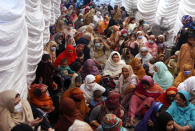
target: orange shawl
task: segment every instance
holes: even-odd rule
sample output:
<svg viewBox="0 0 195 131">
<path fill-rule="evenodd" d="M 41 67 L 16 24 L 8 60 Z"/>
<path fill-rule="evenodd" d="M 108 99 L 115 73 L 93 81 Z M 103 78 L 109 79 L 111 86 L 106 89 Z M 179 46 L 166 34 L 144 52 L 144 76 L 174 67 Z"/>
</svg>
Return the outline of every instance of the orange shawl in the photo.
<svg viewBox="0 0 195 131">
<path fill-rule="evenodd" d="M 42 90 L 42 88 L 46 86 L 47 85 L 39 84 L 35 84 L 31 85 L 29 92 L 30 102 L 31 103 L 37 107 L 41 108 L 42 109 L 47 112 L 49 112 L 53 111 L 54 107 L 53 108 L 53 103 L 51 97 L 49 97 L 45 91 L 45 93 L 41 93 L 43 94 L 39 97 L 35 96 L 34 91 L 37 87 L 38 88 Z M 47 108 L 49 109 L 44 109 Z"/>
<path fill-rule="evenodd" d="M 80 89 L 81 88 L 71 88 L 65 92 L 64 93 L 62 97 L 63 100 L 64 97 L 75 98 L 82 100 L 79 102 L 75 101 L 76 105 L 83 117 L 84 119 L 85 117 L 90 110 L 90 108 L 86 105 L 85 100 L 83 93 Z"/>
<path fill-rule="evenodd" d="M 165 107 L 166 108 L 168 108 L 170 105 L 171 104 L 168 100 L 167 95 L 172 95 L 172 94 L 176 95 L 177 91 L 178 91 L 176 87 L 172 86 L 168 88 L 167 88 L 165 93 L 164 93 L 157 98 L 157 101 L 161 102 Z"/>
<path fill-rule="evenodd" d="M 142 65 L 142 64 L 137 65 L 137 63 L 141 63 L 141 59 L 136 57 L 134 60 L 133 58 L 133 60 L 130 64 L 132 67 L 134 74 L 137 75 L 138 79 L 141 80 L 142 80 L 142 79 L 146 74 L 144 69 Z"/>
</svg>

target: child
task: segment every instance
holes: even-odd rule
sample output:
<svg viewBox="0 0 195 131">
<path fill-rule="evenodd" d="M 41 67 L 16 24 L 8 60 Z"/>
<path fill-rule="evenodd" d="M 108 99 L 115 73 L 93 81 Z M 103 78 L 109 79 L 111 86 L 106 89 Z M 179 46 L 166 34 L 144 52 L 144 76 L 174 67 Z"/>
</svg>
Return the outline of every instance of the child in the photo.
<svg viewBox="0 0 195 131">
<path fill-rule="evenodd" d="M 102 92 L 99 90 L 95 90 L 93 96 L 93 100 L 90 101 L 90 108 L 92 109 L 96 106 L 100 104 L 106 100 L 106 99 L 107 98 L 102 96 Z"/>
<path fill-rule="evenodd" d="M 62 75 L 63 76 L 68 76 L 72 77 L 74 72 L 75 71 L 71 71 L 73 70 L 68 66 L 68 60 L 65 58 L 61 60 L 61 65 L 59 67 L 60 72 Z"/>
<path fill-rule="evenodd" d="M 81 76 L 77 76 L 75 79 L 75 86 L 76 88 L 80 88 L 80 87 L 82 83 L 83 85 L 82 80 Z"/>
<path fill-rule="evenodd" d="M 71 83 L 71 79 L 73 75 L 74 71 L 72 71 L 72 70 L 68 65 L 68 60 L 65 58 L 61 60 L 61 65 L 59 67 L 60 75 L 62 79 L 62 87 L 66 89 L 68 89 Z"/>
<path fill-rule="evenodd" d="M 80 87 L 79 85 L 82 84 L 82 78 L 78 78 L 80 77 L 80 73 L 82 68 L 82 66 L 80 62 L 75 62 L 72 64 L 72 68 L 74 71 L 72 78 L 71 85 L 72 88 L 79 86 Z M 77 86 L 76 83 L 76 77 L 77 79 Z"/>
</svg>

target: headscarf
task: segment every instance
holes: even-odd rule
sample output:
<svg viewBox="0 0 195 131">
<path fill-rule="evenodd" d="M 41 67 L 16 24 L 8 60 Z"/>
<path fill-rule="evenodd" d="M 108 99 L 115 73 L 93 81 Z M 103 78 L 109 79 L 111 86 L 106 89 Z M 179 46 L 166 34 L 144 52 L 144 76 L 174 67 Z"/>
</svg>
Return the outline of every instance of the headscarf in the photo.
<svg viewBox="0 0 195 131">
<path fill-rule="evenodd" d="M 89 12 L 85 15 L 84 16 L 84 24 L 87 25 L 88 25 L 93 22 L 93 18 L 95 14 L 95 9 L 91 9 L 90 12 Z"/>
<path fill-rule="evenodd" d="M 153 81 L 152 77 L 145 75 L 147 76 L 144 76 L 142 80 L 147 81 L 150 87 L 146 89 L 144 89 L 142 84 L 141 81 L 139 83 L 136 89 L 136 90 L 135 94 L 139 97 L 143 99 L 145 99 L 147 97 L 152 97 L 156 99 L 158 97 L 163 93 L 163 90 L 162 89 L 158 84 L 154 83 L 154 79 Z"/>
<path fill-rule="evenodd" d="M 165 112 L 161 112 L 157 118 L 157 119 L 154 125 L 154 131 L 166 131 L 166 127 L 169 121 L 173 121 L 173 119 L 171 115 L 169 113 Z"/>
<path fill-rule="evenodd" d="M 106 29 L 108 28 L 109 22 L 109 18 L 110 17 L 106 16 L 103 21 L 100 22 L 98 26 L 97 30 L 99 34 L 103 34 Z"/>
<path fill-rule="evenodd" d="M 122 120 L 115 115 L 113 114 L 106 114 L 103 119 L 101 126 L 96 130 L 99 131 L 126 131 L 126 129 L 122 127 Z"/>
<path fill-rule="evenodd" d="M 140 81 L 146 74 L 144 69 L 141 63 L 138 67 L 136 63 L 139 61 L 141 61 L 141 59 L 137 57 L 138 58 L 134 58 L 134 60 L 129 64 L 132 66 L 133 72 L 136 74 L 134 75 L 138 75 L 137 76 Z"/>
<path fill-rule="evenodd" d="M 82 131 L 94 131 L 92 129 L 86 122 L 78 120 L 75 120 L 73 124 L 72 123 L 71 127 L 69 127 L 68 131 L 79 131 L 77 130 Z"/>
<path fill-rule="evenodd" d="M 56 131 L 67 131 L 68 129 L 73 123 L 76 119 L 81 120 L 83 120 L 82 116 L 76 106 L 76 104 L 71 98 L 65 97 L 61 100 L 60 104 L 61 102 L 60 107 L 60 113 L 59 118 L 55 126 L 54 127 Z"/>
<path fill-rule="evenodd" d="M 16 91 L 12 90 L 8 90 L 0 93 L 0 127 L 1 131 L 9 131 L 16 125 L 21 123 L 28 124 L 32 121 L 33 121 L 33 116 L 31 108 L 27 100 L 21 100 L 22 108 L 22 112 L 18 113 L 14 113 L 14 109 L 15 105 L 14 104 L 16 96 L 18 93 Z"/>
<path fill-rule="evenodd" d="M 54 64 L 57 66 L 61 64 L 61 60 L 64 58 L 66 58 L 68 61 L 68 65 L 69 65 L 76 60 L 77 56 L 75 48 L 70 44 L 69 43 L 66 47 L 65 51 L 62 52 L 57 58 Z M 72 51 L 73 52 L 68 52 L 68 51 Z"/>
<path fill-rule="evenodd" d="M 81 92 L 80 88 L 71 88 L 66 91 L 64 93 L 62 97 L 62 99 L 66 97 L 72 98 L 74 101 L 74 98 L 78 99 L 79 100 L 81 101 L 75 101 L 78 111 L 79 110 L 83 117 L 84 118 L 89 111 L 90 110 L 88 106 L 86 105 L 84 95 L 82 91 Z"/>
<path fill-rule="evenodd" d="M 188 78 L 195 75 L 195 72 L 192 66 L 190 65 L 184 64 L 183 68 L 181 72 L 180 71 L 178 75 L 175 79 L 174 84 L 176 87 L 181 83 L 183 82 Z M 185 75 L 184 68 L 191 68 L 190 72 L 191 71 L 192 72 L 188 75 Z"/>
<path fill-rule="evenodd" d="M 143 66 L 144 64 L 148 64 L 151 58 L 152 59 L 153 58 L 151 54 L 148 52 L 148 48 L 144 47 L 143 46 L 140 50 L 140 54 L 139 52 L 135 57 L 137 57 L 141 59 L 142 61 Z M 142 52 L 147 52 L 147 55 L 146 56 L 142 56 L 141 53 Z"/>
<path fill-rule="evenodd" d="M 125 79 L 123 75 L 122 74 L 119 78 L 119 83 L 120 87 L 119 88 L 119 92 L 121 93 L 125 90 L 123 86 L 124 84 L 128 83 L 128 85 L 130 81 L 131 82 L 132 79 L 137 79 L 137 82 L 136 83 L 132 83 L 130 84 L 134 84 L 137 85 L 138 81 L 137 77 L 136 76 L 133 72 L 132 67 L 130 65 L 127 65 L 123 66 L 122 70 L 124 68 L 128 70 L 129 74 L 129 76 Z"/>
<path fill-rule="evenodd" d="M 89 102 L 93 99 L 93 94 L 95 90 L 99 90 L 103 93 L 105 92 L 105 88 L 95 82 L 96 78 L 95 80 L 95 76 L 90 74 L 89 76 L 88 74 L 85 78 L 85 83 L 81 85 L 80 90 L 81 88 L 81 90 L 84 94 L 86 101 Z"/>
<path fill-rule="evenodd" d="M 193 21 L 193 18 L 189 15 L 185 15 L 183 16 L 181 21 L 183 25 L 182 29 L 183 29 L 190 26 L 190 25 Z"/>
<path fill-rule="evenodd" d="M 173 101 L 171 105 L 169 107 L 167 111 L 173 118 L 174 122 L 175 122 L 181 126 L 184 127 L 182 126 L 191 125 L 189 126 L 193 129 L 191 130 L 195 130 L 195 119 L 194 121 L 195 114 L 194 116 L 195 112 L 195 105 L 194 105 L 189 102 L 190 96 L 190 95 L 187 91 L 183 90 L 179 90 L 178 92 L 184 95 L 184 98 L 185 96 L 187 106 L 186 107 L 182 107 L 178 105 L 177 105 L 176 101 Z"/>
<path fill-rule="evenodd" d="M 50 57 L 52 61 L 52 63 L 54 63 L 56 59 L 56 51 L 57 43 L 54 41 L 49 41 L 46 45 L 44 49 L 45 52 L 50 55 Z M 55 50 L 52 50 L 53 47 Z"/>
<path fill-rule="evenodd" d="M 138 124 L 135 128 L 135 131 L 150 131 L 152 130 L 151 127 L 148 126 L 148 120 L 152 120 L 154 123 L 156 120 L 156 113 L 160 111 L 160 110 L 163 106 L 163 104 L 159 102 L 154 102 L 150 108 L 146 113 L 144 116 L 144 117 Z"/>
<path fill-rule="evenodd" d="M 169 71 L 166 65 L 162 62 L 156 62 L 154 65 L 158 68 L 158 72 L 154 72 L 153 79 L 155 80 L 153 81 L 160 85 L 163 89 L 164 90 L 165 90 L 173 84 L 174 77 L 172 75 Z"/>
<path fill-rule="evenodd" d="M 167 95 L 176 95 L 178 90 L 177 89 L 176 87 L 172 86 L 166 89 L 166 92 L 165 92 L 161 95 L 158 97 L 157 101 L 162 102 L 160 103 L 164 104 L 165 108 L 168 108 L 171 104 L 168 100 Z"/>
<path fill-rule="evenodd" d="M 183 82 L 179 84 L 178 89 L 179 90 L 185 90 L 190 93 L 190 97 L 191 95 L 190 99 L 193 104 L 195 104 L 195 76 L 191 76 L 193 77 L 190 77 Z"/>
<path fill-rule="evenodd" d="M 56 25 L 56 32 L 62 32 L 63 34 L 64 30 L 64 24 L 63 20 L 61 20 L 59 19 Z"/>
<path fill-rule="evenodd" d="M 93 59 L 89 59 L 85 61 L 83 67 L 81 74 L 81 75 L 83 79 L 89 74 L 91 74 L 95 76 L 100 74 L 98 69 Z"/>
<path fill-rule="evenodd" d="M 35 95 L 35 89 L 40 89 L 42 91 L 44 87 L 45 88 L 49 88 L 45 85 L 43 84 L 35 84 L 31 85 L 29 92 L 29 99 L 30 103 L 39 108 L 43 109 L 45 111 L 49 111 L 49 112 L 54 110 L 52 98 L 51 100 L 51 97 L 48 96 L 46 92 L 42 92 L 41 91 L 41 96 L 39 97 Z M 45 110 L 44 108 L 47 108 L 45 107 L 49 108 L 49 110 Z"/>
<path fill-rule="evenodd" d="M 105 67 L 103 71 L 103 76 L 109 75 L 110 76 L 117 76 L 120 72 L 121 74 L 122 68 L 125 64 L 125 62 L 121 60 L 121 57 L 119 53 L 115 51 L 113 51 L 110 55 L 106 63 Z M 119 61 L 116 63 L 113 62 L 112 57 L 114 54 L 117 54 L 119 58 Z"/>
</svg>

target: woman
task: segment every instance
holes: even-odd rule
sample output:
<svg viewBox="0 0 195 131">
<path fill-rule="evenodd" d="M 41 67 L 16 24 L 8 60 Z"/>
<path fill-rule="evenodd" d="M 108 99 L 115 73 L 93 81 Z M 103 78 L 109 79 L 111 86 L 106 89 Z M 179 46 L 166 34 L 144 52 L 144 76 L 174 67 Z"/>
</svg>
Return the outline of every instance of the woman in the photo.
<svg viewBox="0 0 195 131">
<path fill-rule="evenodd" d="M 100 11 L 97 11 L 93 18 L 93 22 L 95 26 L 95 29 L 102 20 L 103 22 L 103 18 Z"/>
<path fill-rule="evenodd" d="M 109 22 L 109 17 L 107 16 L 105 16 L 103 21 L 100 22 L 98 26 L 97 30 L 99 34 L 104 34 L 104 31 L 108 28 Z"/>
<path fill-rule="evenodd" d="M 158 54 L 158 47 L 156 43 L 155 42 L 155 36 L 154 35 L 150 35 L 149 38 L 149 40 L 143 45 L 148 48 L 150 54 L 155 58 L 157 58 Z"/>
<path fill-rule="evenodd" d="M 138 75 L 137 76 L 140 81 L 146 74 L 141 62 L 141 59 L 137 57 L 138 58 L 134 58 L 134 60 L 129 64 L 132 66 L 133 72 L 136 74 L 134 75 Z"/>
<path fill-rule="evenodd" d="M 102 94 L 105 92 L 105 88 L 100 85 L 96 83 L 96 80 L 94 75 L 87 75 L 85 78 L 85 83 L 81 85 L 80 90 L 81 88 L 81 90 L 84 94 L 84 96 L 86 100 L 87 103 L 91 103 L 90 102 L 93 98 L 93 94 L 95 90 L 99 90 L 103 93 Z"/>
<path fill-rule="evenodd" d="M 177 89 L 176 87 L 172 86 L 166 89 L 166 92 L 165 92 L 158 97 L 156 101 L 158 101 L 162 103 L 166 109 L 170 106 L 173 101 L 174 100 L 178 90 Z"/>
<path fill-rule="evenodd" d="M 187 79 L 183 82 L 179 84 L 178 89 L 179 90 L 186 90 L 189 94 L 190 92 L 190 102 L 193 104 L 195 104 L 195 76 L 193 76 Z"/>
<path fill-rule="evenodd" d="M 165 112 L 161 112 L 157 118 L 156 117 L 156 122 L 154 123 L 154 127 L 152 131 L 175 131 L 174 122 L 173 118 L 172 117 L 169 113 Z"/>
<path fill-rule="evenodd" d="M 39 108 L 46 112 L 50 113 L 51 112 L 54 110 L 53 102 L 51 98 L 51 97 L 48 96 L 46 92 L 47 92 L 47 88 L 49 88 L 45 85 L 41 84 L 35 84 L 31 85 L 29 92 L 29 99 L 30 103 L 36 107 L 37 108 Z"/>
<path fill-rule="evenodd" d="M 62 99 L 66 97 L 73 99 L 76 104 L 77 109 L 79 110 L 81 114 L 83 119 L 85 118 L 89 111 L 90 110 L 88 106 L 86 105 L 84 95 L 82 91 L 81 92 L 80 88 L 70 88 L 72 89 L 68 89 L 67 92 L 66 90 L 62 96 Z"/>
<path fill-rule="evenodd" d="M 117 25 L 113 25 L 115 26 L 112 26 L 112 33 L 110 37 L 108 39 L 107 37 L 107 42 L 111 48 L 112 50 L 117 51 L 119 50 L 121 45 L 119 43 L 120 38 L 120 34 L 119 27 Z"/>
<path fill-rule="evenodd" d="M 182 72 L 179 72 L 178 76 L 175 78 L 174 85 L 175 86 L 177 87 L 179 84 L 183 82 L 187 79 L 192 76 L 195 76 L 195 72 L 191 65 L 184 64 Z"/>
<path fill-rule="evenodd" d="M 123 66 L 122 70 L 122 74 L 119 78 L 119 79 L 116 90 L 119 92 L 122 97 L 122 99 L 121 103 L 123 106 L 129 104 L 129 100 L 132 94 L 133 94 L 136 87 L 138 83 L 138 79 L 136 75 L 134 74 L 132 69 L 130 65 L 126 65 L 124 66 Z"/>
<path fill-rule="evenodd" d="M 174 78 L 170 72 L 169 71 L 166 65 L 162 62 L 156 62 L 154 65 L 154 71 L 155 71 L 153 76 L 154 82 L 158 84 L 162 87 L 164 91 L 173 84 Z"/>
<path fill-rule="evenodd" d="M 65 97 L 61 100 L 60 109 L 60 111 L 59 118 L 55 126 L 54 127 L 56 131 L 68 131 L 68 128 L 72 125 L 75 120 L 83 120 L 82 116 L 76 106 L 76 104 L 71 98 Z"/>
<path fill-rule="evenodd" d="M 123 118 L 124 114 L 124 110 L 122 106 L 122 105 L 119 104 L 119 94 L 115 92 L 109 92 L 107 99 L 104 103 L 95 107 L 91 112 L 89 118 L 90 124 L 97 128 L 98 127 L 99 127 L 102 121 L 104 116 L 107 114 L 111 113 L 114 114 L 121 119 Z"/>
<path fill-rule="evenodd" d="M 100 74 L 97 66 L 95 65 L 97 64 L 93 61 L 95 60 L 89 59 L 85 61 L 83 67 L 81 74 L 81 75 L 84 80 L 86 76 L 90 74 L 94 75 L 95 76 L 96 76 Z"/>
<path fill-rule="evenodd" d="M 128 26 L 128 31 L 129 33 L 133 32 L 133 31 L 136 26 L 136 21 L 134 17 L 133 16 L 130 20 L 130 24 Z"/>
<path fill-rule="evenodd" d="M 137 34 L 137 40 L 139 47 L 140 48 L 144 46 L 144 45 L 147 41 L 146 37 L 144 36 L 142 31 L 138 31 Z"/>
<path fill-rule="evenodd" d="M 129 37 L 129 40 L 126 41 L 124 46 L 130 49 L 131 53 L 132 54 L 134 55 L 132 56 L 136 56 L 138 54 L 139 50 L 139 46 L 137 42 L 136 41 L 137 37 L 135 33 L 131 33 Z"/>
<path fill-rule="evenodd" d="M 142 80 L 139 83 L 137 87 L 134 95 L 132 96 L 130 101 L 129 104 L 130 107 L 129 108 L 128 116 L 130 117 L 130 123 L 127 123 L 127 125 L 133 125 L 134 121 L 135 115 L 141 112 L 141 110 L 143 115 L 145 113 L 144 110 L 148 110 L 146 108 L 150 109 L 148 108 L 152 105 L 150 104 L 163 93 L 163 91 L 159 85 L 155 83 L 154 83 L 153 79 L 149 76 L 144 76 Z"/>
<path fill-rule="evenodd" d="M 46 45 L 44 49 L 45 52 L 50 55 L 50 56 L 52 63 L 54 63 L 56 59 L 56 51 L 57 43 L 54 41 L 49 41 Z"/>
<path fill-rule="evenodd" d="M 84 24 L 86 25 L 90 25 L 88 24 L 93 23 L 93 18 L 95 14 L 95 9 L 92 8 L 85 16 L 84 14 Z"/>
<path fill-rule="evenodd" d="M 139 122 L 137 126 L 136 126 L 134 131 L 152 131 L 153 127 L 154 127 L 154 123 L 155 123 L 157 118 L 158 118 L 159 113 L 163 111 L 163 109 L 164 105 L 162 103 L 158 102 L 154 102 L 146 114 L 145 114 L 143 119 Z"/>
<path fill-rule="evenodd" d="M 195 32 L 193 31 L 189 31 L 187 39 L 188 41 L 188 43 L 182 45 L 180 50 L 179 57 L 178 55 L 177 67 L 178 71 L 182 71 L 183 69 L 184 63 L 192 66 L 192 68 L 194 68 L 195 58 L 195 49 L 194 44 L 195 46 L 194 42 L 195 44 Z"/>
<path fill-rule="evenodd" d="M 56 56 L 57 56 L 62 52 L 65 50 L 65 43 L 63 43 L 64 38 L 64 34 L 60 32 L 59 32 L 54 35 L 52 40 L 56 42 L 57 43 L 56 48 Z"/>
<path fill-rule="evenodd" d="M 106 116 L 104 116 L 101 126 L 100 125 L 96 131 L 109 131 L 107 130 L 112 131 L 127 131 L 122 125 L 122 120 L 115 115 L 113 114 L 106 114 Z"/>
<path fill-rule="evenodd" d="M 148 48 L 144 47 L 143 46 L 140 50 L 140 54 L 139 52 L 135 57 L 137 57 L 141 59 L 142 61 L 142 65 L 147 64 L 148 64 L 153 57 L 152 56 L 149 52 Z"/>
<path fill-rule="evenodd" d="M 122 53 L 121 57 L 123 61 L 124 60 L 127 65 L 130 63 L 131 63 L 131 62 L 134 58 L 134 57 L 131 52 L 129 48 L 123 48 L 122 51 L 121 55 Z"/>
<path fill-rule="evenodd" d="M 69 65 L 75 61 L 77 57 L 76 51 L 74 47 L 73 46 L 69 44 L 69 46 L 68 44 L 65 50 L 65 51 L 62 52 L 57 58 L 54 64 L 55 64 L 55 65 L 57 68 L 60 64 L 61 66 L 61 60 L 65 58 L 68 60 L 68 65 Z"/>
<path fill-rule="evenodd" d="M 122 70 L 122 68 L 125 64 L 125 62 L 121 60 L 121 57 L 119 53 L 115 51 L 113 51 L 110 55 L 106 63 L 105 67 L 103 71 L 103 76 L 109 76 L 115 78 L 113 77 L 118 77 Z"/>
<path fill-rule="evenodd" d="M 41 118 L 34 119 L 33 116 L 31 108 L 28 102 L 28 101 L 25 100 L 20 98 L 20 96 L 16 91 L 12 90 L 8 90 L 0 93 L 0 130 L 3 131 L 11 131 L 12 128 L 17 125 L 21 123 L 27 124 L 31 126 L 31 127 L 39 124 L 42 120 Z"/>
<path fill-rule="evenodd" d="M 174 100 L 169 108 L 168 108 L 167 112 L 172 116 L 174 121 L 174 125 L 177 130 L 195 130 L 195 106 L 189 102 L 190 96 L 190 95 L 187 91 L 183 90 L 179 90 L 176 96 L 175 101 Z"/>
<path fill-rule="evenodd" d="M 56 32 L 64 33 L 64 24 L 63 20 L 59 19 L 58 20 L 58 21 L 56 25 Z"/>
</svg>

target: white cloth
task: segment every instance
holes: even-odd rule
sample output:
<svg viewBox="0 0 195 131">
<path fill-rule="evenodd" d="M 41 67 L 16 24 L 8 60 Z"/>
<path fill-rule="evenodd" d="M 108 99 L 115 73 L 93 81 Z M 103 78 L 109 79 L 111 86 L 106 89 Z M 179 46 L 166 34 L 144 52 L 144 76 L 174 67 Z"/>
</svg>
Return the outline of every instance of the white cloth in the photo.
<svg viewBox="0 0 195 131">
<path fill-rule="evenodd" d="M 110 76 L 116 76 L 120 74 L 122 70 L 122 68 L 125 64 L 125 63 L 122 59 L 121 61 L 121 57 L 119 53 L 115 51 L 113 51 L 110 55 L 106 63 L 105 67 L 103 71 L 103 76 L 109 75 Z M 119 59 L 118 63 L 114 63 L 112 59 L 112 56 L 115 54 L 117 54 L 119 58 Z"/>
<path fill-rule="evenodd" d="M 99 90 L 103 93 L 104 93 L 106 89 L 102 86 L 96 83 L 95 80 L 95 76 L 91 75 L 87 75 L 85 79 L 85 83 L 81 85 L 80 89 L 82 90 L 80 91 L 83 91 L 86 102 L 88 103 L 93 99 L 93 95 L 94 91 Z"/>
<path fill-rule="evenodd" d="M 1 0 L 0 3 L 0 35 L 0 50 L 1 48 L 0 55 L 0 92 L 11 89 L 13 89 L 20 93 L 22 98 L 27 98 L 27 81 L 26 77 L 27 67 L 27 46 L 28 34 L 27 25 L 25 19 L 25 1 L 23 0 L 17 0 L 11 1 L 5 0 Z"/>
<path fill-rule="evenodd" d="M 194 96 L 195 92 L 195 76 L 193 76 L 189 78 L 184 81 L 185 82 L 180 83 L 178 87 L 177 86 L 178 90 L 185 90 L 190 93 L 191 99 L 192 101 L 192 99 L 195 100 L 195 94 Z"/>
<path fill-rule="evenodd" d="M 43 12 L 41 4 L 41 0 L 34 1 L 32 0 L 26 0 L 26 20 L 28 27 L 28 62 L 27 83 L 29 87 L 34 80 L 35 78 L 35 73 L 37 68 L 37 64 L 40 62 L 43 52 L 43 32 L 45 28 L 45 23 L 43 15 Z"/>
<path fill-rule="evenodd" d="M 82 131 L 94 131 L 92 129 L 86 122 L 78 120 L 75 120 L 73 124 L 69 127 L 68 131 L 79 131 L 77 130 Z"/>
<path fill-rule="evenodd" d="M 136 19 L 138 20 L 142 19 L 151 24 L 153 24 L 156 13 L 157 8 L 158 4 L 158 0 L 139 0 L 137 5 L 138 11 L 136 15 Z"/>
</svg>

